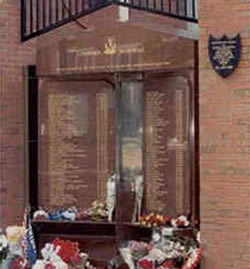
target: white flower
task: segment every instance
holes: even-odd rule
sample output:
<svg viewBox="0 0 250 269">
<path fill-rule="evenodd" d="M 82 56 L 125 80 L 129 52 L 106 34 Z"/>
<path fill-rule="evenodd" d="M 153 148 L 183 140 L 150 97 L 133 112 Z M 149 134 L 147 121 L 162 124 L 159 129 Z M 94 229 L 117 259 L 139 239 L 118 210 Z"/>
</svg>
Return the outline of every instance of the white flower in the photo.
<svg viewBox="0 0 250 269">
<path fill-rule="evenodd" d="M 88 254 L 81 252 L 80 251 L 80 255 L 84 264 L 87 262 L 88 258 Z"/>
<path fill-rule="evenodd" d="M 64 262 L 58 254 L 59 251 L 61 247 L 53 245 L 54 244 L 47 243 L 41 251 L 42 256 L 43 258 L 43 260 L 38 260 L 32 269 L 42 269 L 46 266 L 45 265 L 50 263 L 54 265 L 56 268 L 57 269 L 68 269 L 68 265 Z"/>
<path fill-rule="evenodd" d="M 175 249 L 180 249 L 181 245 L 180 242 L 176 242 L 175 247 Z"/>
<path fill-rule="evenodd" d="M 41 252 L 43 259 L 44 260 L 46 261 L 51 259 L 51 256 L 54 251 L 54 245 L 52 244 L 47 243 L 46 245 L 45 243 L 45 247 L 41 250 Z"/>
<path fill-rule="evenodd" d="M 33 215 L 34 220 L 35 219 L 41 217 L 45 217 L 43 218 L 48 219 L 49 215 L 48 214 L 45 210 L 41 209 L 36 211 L 35 211 Z"/>
<path fill-rule="evenodd" d="M 172 251 L 174 247 L 174 242 L 173 242 L 169 240 L 167 241 L 166 241 L 165 245 L 165 249 L 168 251 Z"/>
<path fill-rule="evenodd" d="M 58 255 L 56 251 L 54 251 L 51 253 L 50 260 L 52 263 L 59 263 L 63 261 L 59 255 Z"/>
<path fill-rule="evenodd" d="M 182 215 L 183 216 L 179 216 L 178 219 L 179 220 L 183 222 L 185 227 L 189 226 L 190 223 L 187 219 L 187 217 Z"/>
<path fill-rule="evenodd" d="M 176 220 L 175 219 L 171 219 L 171 224 L 175 229 L 177 227 L 176 222 Z"/>
<path fill-rule="evenodd" d="M 135 269 L 135 265 L 133 261 L 131 250 L 130 248 L 120 248 L 119 250 L 123 259 L 130 269 Z M 85 267 L 89 268 L 88 266 Z"/>
<path fill-rule="evenodd" d="M 41 260 L 37 260 L 35 264 L 32 268 L 33 269 L 44 269 L 46 265 L 47 264 L 51 264 L 49 263 L 53 264 L 56 268 L 57 269 L 68 269 L 68 265 L 63 261 L 53 262 L 48 262 Z"/>
<path fill-rule="evenodd" d="M 160 263 L 161 263 L 166 259 L 167 255 L 167 254 L 160 249 L 156 248 L 152 248 L 149 253 L 146 257 L 150 260 L 155 260 Z"/>
<path fill-rule="evenodd" d="M 3 235 L 3 238 L 2 236 L 1 240 L 2 245 L 4 248 L 8 246 L 8 242 L 6 237 Z"/>
<path fill-rule="evenodd" d="M 173 250 L 171 253 L 171 257 L 174 258 L 178 257 L 179 256 L 179 252 L 177 250 Z"/>
<path fill-rule="evenodd" d="M 68 269 L 68 266 L 66 262 L 65 264 L 65 262 L 61 260 L 62 261 L 52 262 L 52 263 L 56 268 L 57 269 Z"/>
<path fill-rule="evenodd" d="M 42 261 L 44 260 L 37 260 L 35 264 L 33 265 L 32 269 L 44 269 L 45 265 L 46 264 Z"/>
<path fill-rule="evenodd" d="M 187 227 L 191 224 L 190 223 L 187 219 L 186 216 L 181 215 L 181 217 L 180 215 L 177 219 L 173 219 L 171 220 L 171 224 L 174 228 L 178 228 L 180 225 L 179 223 L 181 222 L 181 226 Z"/>
<path fill-rule="evenodd" d="M 2 233 L 0 233 L 0 252 L 5 251 L 6 251 L 6 249 L 8 246 L 8 242 L 6 236 Z"/>
<path fill-rule="evenodd" d="M 153 242 L 157 243 L 158 242 L 160 241 L 161 237 L 160 233 L 154 232 L 152 236 Z"/>
<path fill-rule="evenodd" d="M 60 251 L 61 247 L 62 246 L 57 245 L 59 246 L 56 246 L 55 251 L 57 253 Z"/>
<path fill-rule="evenodd" d="M 63 212 L 62 215 L 65 219 L 72 221 L 75 221 L 76 217 L 76 213 L 69 210 L 67 210 Z"/>
<path fill-rule="evenodd" d="M 172 236 L 174 231 L 175 230 L 171 227 L 163 227 L 162 230 L 162 235 L 165 236 Z"/>
<path fill-rule="evenodd" d="M 41 251 L 41 255 L 42 253 L 43 260 L 47 261 L 58 262 L 58 261 L 62 261 L 62 260 L 58 254 L 59 250 L 60 250 L 60 246 L 55 247 L 53 244 L 50 244 L 49 243 L 45 244 L 45 246 Z"/>
</svg>

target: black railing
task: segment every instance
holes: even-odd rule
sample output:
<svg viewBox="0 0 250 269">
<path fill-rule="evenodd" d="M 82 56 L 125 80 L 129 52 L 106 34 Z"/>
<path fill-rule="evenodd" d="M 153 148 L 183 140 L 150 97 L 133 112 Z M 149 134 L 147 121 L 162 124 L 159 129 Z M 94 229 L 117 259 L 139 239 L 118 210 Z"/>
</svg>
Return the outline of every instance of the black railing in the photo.
<svg viewBox="0 0 250 269">
<path fill-rule="evenodd" d="M 21 39 L 24 41 L 40 35 L 81 17 L 89 14 L 97 10 L 108 6 L 112 4 L 115 4 L 149 12 L 163 15 L 191 22 L 197 22 L 197 0 L 21 0 Z"/>
<path fill-rule="evenodd" d="M 196 23 L 198 22 L 197 5 L 198 0 L 112 0 L 113 3 L 124 6 L 145 11 L 159 14 L 187 21 Z"/>
</svg>

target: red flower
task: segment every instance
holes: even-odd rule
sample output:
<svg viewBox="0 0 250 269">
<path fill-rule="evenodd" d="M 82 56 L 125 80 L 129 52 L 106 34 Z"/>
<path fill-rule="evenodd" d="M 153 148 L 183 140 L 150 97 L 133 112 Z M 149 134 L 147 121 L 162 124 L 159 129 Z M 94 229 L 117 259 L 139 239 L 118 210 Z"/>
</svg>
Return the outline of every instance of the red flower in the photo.
<svg viewBox="0 0 250 269">
<path fill-rule="evenodd" d="M 164 268 L 168 269 L 169 268 L 173 268 L 174 266 L 173 262 L 171 261 L 166 261 L 163 265 Z"/>
<path fill-rule="evenodd" d="M 61 240 L 57 238 L 52 243 L 55 247 L 60 246 L 60 250 L 59 250 L 58 254 L 62 259 L 63 261 L 67 263 L 71 262 L 72 257 L 73 257 L 79 253 L 80 252 L 78 243 L 77 242 L 73 242 L 68 240 Z"/>
<path fill-rule="evenodd" d="M 179 228 L 181 226 L 185 226 L 185 225 L 184 221 L 178 219 L 176 220 L 176 224 Z"/>
<path fill-rule="evenodd" d="M 56 267 L 52 264 L 48 263 L 50 264 L 46 264 L 45 266 L 45 269 L 56 269 Z"/>
<path fill-rule="evenodd" d="M 16 256 L 11 262 L 9 268 L 12 269 L 26 269 L 28 268 L 28 264 L 27 260 L 23 259 L 22 257 Z"/>
<path fill-rule="evenodd" d="M 146 269 L 153 269 L 154 267 L 153 261 L 150 261 L 146 259 L 142 259 L 144 260 L 140 260 L 138 263 L 141 268 Z"/>
</svg>

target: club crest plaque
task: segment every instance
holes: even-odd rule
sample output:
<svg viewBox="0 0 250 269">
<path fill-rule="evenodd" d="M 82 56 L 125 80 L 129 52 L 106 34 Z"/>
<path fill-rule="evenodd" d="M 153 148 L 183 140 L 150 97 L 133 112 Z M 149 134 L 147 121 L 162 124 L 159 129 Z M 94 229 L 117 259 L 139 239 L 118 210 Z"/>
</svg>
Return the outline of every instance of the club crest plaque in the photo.
<svg viewBox="0 0 250 269">
<path fill-rule="evenodd" d="M 229 36 L 224 35 L 220 38 L 216 38 L 211 35 L 209 37 L 208 46 L 209 52 L 209 56 L 211 64 L 214 69 L 220 76 L 224 78 L 232 74 L 239 62 L 241 49 L 241 38 L 239 33 L 235 37 L 231 38 L 227 37 Z"/>
</svg>

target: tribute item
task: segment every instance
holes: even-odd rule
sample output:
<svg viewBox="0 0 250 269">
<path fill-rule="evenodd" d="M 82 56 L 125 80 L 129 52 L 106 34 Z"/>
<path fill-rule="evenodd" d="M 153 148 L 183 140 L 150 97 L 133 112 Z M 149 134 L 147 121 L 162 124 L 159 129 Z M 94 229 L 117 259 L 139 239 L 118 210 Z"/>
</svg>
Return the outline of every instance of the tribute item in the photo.
<svg viewBox="0 0 250 269">
<path fill-rule="evenodd" d="M 135 201 L 135 205 L 133 215 L 133 222 L 135 222 L 139 221 L 141 216 L 142 210 L 142 203 L 144 187 L 144 180 L 142 175 L 139 175 L 134 178 L 134 183 Z"/>
<path fill-rule="evenodd" d="M 110 176 L 107 181 L 107 197 L 106 202 L 108 210 L 108 221 L 111 222 L 113 218 L 113 213 L 115 208 L 116 196 L 116 175 L 114 174 Z"/>
<path fill-rule="evenodd" d="M 208 47 L 209 49 L 209 56 L 211 64 L 216 72 L 222 77 L 224 78 L 232 74 L 239 62 L 241 49 L 241 42 L 240 33 L 233 38 L 230 38 L 225 35 L 224 35 L 220 38 L 216 38 L 211 35 L 209 37 Z"/>
</svg>

